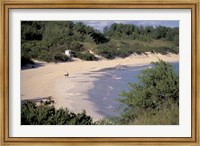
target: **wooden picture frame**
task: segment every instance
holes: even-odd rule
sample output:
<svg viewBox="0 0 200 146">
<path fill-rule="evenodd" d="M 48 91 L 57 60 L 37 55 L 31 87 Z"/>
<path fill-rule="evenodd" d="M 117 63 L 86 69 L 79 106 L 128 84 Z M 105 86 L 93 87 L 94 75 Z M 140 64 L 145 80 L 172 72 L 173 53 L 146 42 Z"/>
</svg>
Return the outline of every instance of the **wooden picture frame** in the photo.
<svg viewBox="0 0 200 146">
<path fill-rule="evenodd" d="M 109 1 L 99 0 L 94 2 L 89 0 L 85 1 L 77 0 L 79 1 L 68 0 L 64 1 L 60 0 L 56 1 L 41 0 L 43 1 L 33 0 L 28 1 L 10 0 L 1 0 L 1 38 L 0 61 L 0 65 L 1 69 L 0 74 L 0 99 L 1 103 L 0 107 L 1 134 L 1 145 L 23 144 L 27 145 L 34 144 L 43 145 L 48 144 L 52 144 L 75 145 L 73 144 L 81 145 L 85 144 L 90 145 L 118 145 L 133 144 L 137 145 L 140 144 L 147 145 L 145 144 L 158 145 L 199 145 L 199 116 L 200 109 L 198 105 L 200 104 L 199 99 L 199 86 L 200 82 L 199 77 L 199 57 L 200 53 L 199 49 L 199 12 L 200 12 L 198 0 L 193 0 L 189 1 L 185 0 L 177 1 L 179 0 L 171 1 L 137 1 L 133 0 L 129 1 L 123 1 L 107 0 Z M 142 138 L 130 137 L 132 138 L 120 138 L 114 137 L 110 138 L 106 137 L 102 138 L 60 138 L 39 138 L 35 137 L 31 138 L 9 137 L 9 61 L 8 63 L 9 55 L 8 51 L 9 45 L 9 35 L 8 31 L 9 21 L 8 22 L 9 9 L 44 9 L 51 8 L 55 9 L 72 8 L 79 8 L 88 9 L 86 8 L 99 9 L 103 8 L 124 9 L 191 9 L 192 17 L 192 72 L 192 115 L 191 119 L 192 127 L 192 136 L 186 138 L 180 137 L 172 138 L 168 137 L 158 138 L 154 137 Z"/>
</svg>

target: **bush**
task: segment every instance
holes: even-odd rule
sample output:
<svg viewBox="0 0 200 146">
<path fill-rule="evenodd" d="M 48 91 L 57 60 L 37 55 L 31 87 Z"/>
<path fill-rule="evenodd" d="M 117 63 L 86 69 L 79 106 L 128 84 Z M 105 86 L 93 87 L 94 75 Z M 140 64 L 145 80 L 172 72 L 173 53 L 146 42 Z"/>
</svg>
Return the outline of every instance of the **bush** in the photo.
<svg viewBox="0 0 200 146">
<path fill-rule="evenodd" d="M 40 54 L 37 59 L 41 60 L 42 61 L 49 62 L 53 62 L 54 58 L 54 57 L 53 53 L 50 52 L 46 50 L 42 50 Z"/>
<path fill-rule="evenodd" d="M 119 122 L 117 117 L 108 117 L 101 119 L 95 122 L 94 124 L 97 125 L 117 125 Z"/>
<path fill-rule="evenodd" d="M 98 54 L 108 59 L 112 59 L 116 57 L 116 48 L 118 48 L 113 45 L 109 43 L 104 43 L 106 44 L 102 44 L 97 47 L 97 54 Z"/>
<path fill-rule="evenodd" d="M 156 111 L 156 113 L 150 112 L 146 110 L 140 110 L 138 113 L 139 116 L 133 120 L 129 122 L 129 124 L 140 125 L 178 125 L 179 113 L 179 108 L 178 103 L 175 103 L 168 101 L 167 105 L 163 105 L 163 107 L 159 109 L 161 110 Z"/>
<path fill-rule="evenodd" d="M 88 52 L 83 52 L 85 53 L 76 53 L 76 57 L 77 57 L 83 60 L 89 61 L 96 60 L 96 57 L 92 54 Z"/>
<path fill-rule="evenodd" d="M 178 53 L 180 52 L 178 50 L 174 48 L 164 47 L 150 47 L 151 52 L 153 52 L 160 53 L 164 55 L 170 52 L 173 53 L 177 54 Z"/>
<path fill-rule="evenodd" d="M 96 44 L 105 43 L 109 41 L 103 34 L 95 32 L 94 31 L 91 35 L 91 36 Z"/>
<path fill-rule="evenodd" d="M 93 124 L 92 119 L 90 116 L 87 116 L 85 111 L 84 110 L 80 113 L 76 114 L 72 112 L 71 112 L 67 109 L 65 109 L 61 108 L 57 110 L 54 106 L 54 101 L 53 101 L 50 96 L 49 99 L 44 102 L 45 101 L 41 101 L 40 104 L 41 105 L 36 105 L 35 103 L 28 101 L 22 104 L 21 107 L 21 124 L 24 125 L 89 125 Z"/>
<path fill-rule="evenodd" d="M 159 62 L 153 63 L 153 68 L 150 68 L 142 71 L 140 75 L 138 76 L 139 80 L 138 84 L 134 83 L 129 83 L 129 85 L 131 89 L 130 91 L 124 91 L 120 94 L 125 98 L 121 99 L 117 99 L 124 104 L 125 104 L 123 111 L 124 111 L 121 115 L 121 122 L 126 124 L 133 123 L 139 119 L 147 117 L 152 120 L 148 120 L 150 121 L 154 121 L 152 119 L 156 117 L 160 117 L 159 115 L 166 113 L 171 113 L 170 117 L 168 121 L 169 122 L 163 122 L 159 123 L 158 121 L 150 122 L 145 122 L 145 124 L 178 124 L 178 116 L 174 116 L 173 114 L 178 115 L 178 110 L 174 110 L 174 109 L 178 109 L 179 101 L 179 76 L 174 70 L 172 65 L 160 60 Z M 172 113 L 175 112 L 177 113 Z"/>
<path fill-rule="evenodd" d="M 118 50 L 116 50 L 116 55 L 123 58 L 130 56 L 133 52 L 129 47 L 125 48 L 118 48 Z"/>
<path fill-rule="evenodd" d="M 23 66 L 27 64 L 34 64 L 34 62 L 28 57 L 22 56 L 21 59 L 21 66 Z"/>
<path fill-rule="evenodd" d="M 76 41 L 71 41 L 73 42 L 69 42 L 68 45 L 69 46 L 68 49 L 76 52 L 80 52 L 85 50 L 85 47 L 84 49 L 83 45 Z"/>
<path fill-rule="evenodd" d="M 178 54 L 179 50 L 179 28 L 172 28 L 160 26 L 155 28 L 151 26 L 143 27 L 130 24 L 116 24 L 116 23 L 104 28 L 104 34 L 94 28 L 86 25 L 80 22 L 65 21 L 21 21 L 21 56 L 27 56 L 31 59 L 35 59 L 47 62 L 67 61 L 69 59 L 60 54 L 66 50 L 70 50 L 74 52 L 74 56 L 84 60 L 96 60 L 92 54 L 86 53 L 88 50 L 92 50 L 96 53 L 108 59 L 113 59 L 116 57 L 120 57 L 124 58 L 128 56 L 133 53 L 141 54 L 149 51 L 165 54 L 169 52 Z M 168 42 L 164 46 L 160 43 L 158 46 L 154 46 L 152 42 L 156 39 L 160 39 Z M 82 45 L 86 43 L 95 44 L 95 48 L 92 44 L 89 48 L 86 48 Z M 141 42 L 139 43 L 133 43 L 135 42 Z M 123 41 L 126 43 L 121 43 Z"/>
<path fill-rule="evenodd" d="M 66 62 L 64 61 L 69 61 L 71 59 L 69 57 L 64 54 L 60 53 L 56 53 L 58 54 L 55 54 L 54 59 L 55 62 L 59 61 Z"/>
</svg>

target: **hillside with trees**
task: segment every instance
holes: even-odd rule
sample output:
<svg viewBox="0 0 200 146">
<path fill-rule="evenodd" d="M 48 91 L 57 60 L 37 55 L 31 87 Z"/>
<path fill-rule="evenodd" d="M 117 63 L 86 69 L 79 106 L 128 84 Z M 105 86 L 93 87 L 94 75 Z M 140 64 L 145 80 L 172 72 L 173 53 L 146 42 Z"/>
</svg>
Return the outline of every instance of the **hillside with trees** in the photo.
<svg viewBox="0 0 200 146">
<path fill-rule="evenodd" d="M 78 58 L 82 60 L 97 60 L 99 55 L 103 58 L 109 59 L 113 59 L 116 57 L 120 57 L 124 58 L 134 53 L 139 54 L 147 52 L 166 54 L 170 52 L 177 54 L 179 53 L 179 28 L 173 28 L 161 26 L 155 27 L 149 26 L 145 27 L 141 26 L 137 26 L 132 24 L 117 24 L 115 23 L 108 27 L 104 28 L 103 32 L 100 31 L 90 26 L 86 25 L 81 22 L 63 21 L 21 21 L 21 61 L 22 66 L 28 63 L 33 63 L 33 59 L 41 61 L 50 62 L 62 62 L 71 61 L 71 58 L 64 54 L 65 50 L 71 50 L 74 58 Z"/>
</svg>

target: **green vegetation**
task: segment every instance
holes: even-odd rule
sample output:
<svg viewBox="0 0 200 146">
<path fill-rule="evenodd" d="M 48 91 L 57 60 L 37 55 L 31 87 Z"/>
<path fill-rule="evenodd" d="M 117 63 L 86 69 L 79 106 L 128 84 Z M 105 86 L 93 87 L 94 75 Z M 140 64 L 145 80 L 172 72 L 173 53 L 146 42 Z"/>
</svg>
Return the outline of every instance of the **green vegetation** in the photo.
<svg viewBox="0 0 200 146">
<path fill-rule="evenodd" d="M 26 65 L 27 64 L 34 64 L 34 62 L 29 58 L 27 58 L 23 56 L 21 58 L 21 62 L 22 66 Z"/>
<path fill-rule="evenodd" d="M 166 54 L 170 52 L 175 54 L 179 53 L 178 47 L 179 33 L 179 29 L 177 28 L 170 28 L 162 26 L 157 26 L 159 27 L 154 28 L 150 26 L 144 27 L 140 26 L 140 27 L 134 25 L 128 24 L 113 24 L 109 27 L 104 28 L 104 34 L 110 41 L 106 43 L 97 46 L 97 51 L 96 53 L 110 59 L 114 58 L 118 56 L 123 58 L 135 53 L 139 54 L 147 52 Z"/>
<path fill-rule="evenodd" d="M 95 44 L 105 43 L 107 40 L 102 34 L 93 28 L 89 26 L 87 26 L 80 22 L 75 23 L 70 21 L 56 21 L 58 22 L 50 21 L 21 21 L 21 42 L 22 50 L 21 57 L 29 59 L 29 60 L 34 59 L 47 62 L 51 62 L 70 61 L 70 59 L 64 53 L 65 50 L 69 50 L 73 51 L 73 56 L 85 60 L 96 60 L 93 54 L 88 53 L 88 48 L 85 48 L 80 42 L 87 42 Z M 26 64 L 22 58 L 22 65 Z"/>
<path fill-rule="evenodd" d="M 179 28 L 172 28 L 161 26 L 155 28 L 151 26 L 143 27 L 130 24 L 118 24 L 114 23 L 109 27 L 105 27 L 102 33 L 90 26 L 88 26 L 80 22 L 64 21 L 21 21 L 21 48 L 22 66 L 34 59 L 47 62 L 71 61 L 64 53 L 65 50 L 71 50 L 73 53 L 73 57 L 79 58 L 83 60 L 96 60 L 95 56 L 89 52 L 91 51 L 108 59 L 112 59 L 116 57 L 121 57 L 123 58 L 135 53 L 139 54 L 147 52 L 155 52 L 165 54 L 169 52 L 174 53 L 179 53 Z"/>
<path fill-rule="evenodd" d="M 44 102 L 45 101 L 41 101 L 39 106 L 34 103 L 29 101 L 22 104 L 21 109 L 21 124 L 24 125 L 89 125 L 93 124 L 92 119 L 90 116 L 87 116 L 85 111 L 83 109 L 82 113 L 74 114 L 76 113 L 71 112 L 67 109 L 55 109 L 54 104 L 53 106 L 54 102 L 49 96 L 49 99 Z"/>
<path fill-rule="evenodd" d="M 82 53 L 80 52 L 76 54 L 77 57 L 83 60 L 89 61 L 94 60 L 96 60 L 96 57 L 92 54 L 88 52 L 84 52 Z"/>
<path fill-rule="evenodd" d="M 122 111 L 120 116 L 116 117 L 105 118 L 96 122 L 92 122 L 92 118 L 89 116 L 87 116 L 85 111 L 77 114 L 73 113 L 66 109 L 60 109 L 56 110 L 53 105 L 54 102 L 50 99 L 37 105 L 35 103 L 29 102 L 22 104 L 21 111 L 21 121 L 23 125 L 35 124 L 40 125 L 46 124 L 57 125 L 95 125 L 158 125 L 175 125 L 179 124 L 179 77 L 178 73 L 174 70 L 172 65 L 161 60 L 158 62 L 152 63 L 154 67 L 143 70 L 138 77 L 139 79 L 138 83 L 129 83 L 130 90 L 121 92 L 121 96 L 124 98 L 116 99 L 122 103 L 121 109 Z"/>
<path fill-rule="evenodd" d="M 172 65 L 167 63 L 163 61 L 157 62 L 152 64 L 154 64 L 153 68 L 150 68 L 142 71 L 138 78 L 139 78 L 139 83 L 129 83 L 131 90 L 129 91 L 124 91 L 120 94 L 125 98 L 117 100 L 123 103 L 123 111 L 119 120 L 121 124 L 156 124 L 160 125 L 167 124 L 171 125 L 178 124 L 179 122 L 179 76 L 174 70 Z"/>
</svg>

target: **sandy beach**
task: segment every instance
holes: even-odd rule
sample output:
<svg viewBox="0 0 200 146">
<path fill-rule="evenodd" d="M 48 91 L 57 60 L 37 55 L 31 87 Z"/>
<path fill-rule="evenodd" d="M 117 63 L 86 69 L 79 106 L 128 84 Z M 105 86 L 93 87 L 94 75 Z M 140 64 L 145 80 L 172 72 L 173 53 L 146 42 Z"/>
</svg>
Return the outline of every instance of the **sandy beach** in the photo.
<svg viewBox="0 0 200 146">
<path fill-rule="evenodd" d="M 27 100 L 40 101 L 43 97 L 52 96 L 55 101 L 55 108 L 66 107 L 76 113 L 80 112 L 84 109 L 86 110 L 87 114 L 93 117 L 94 121 L 102 118 L 109 115 L 113 115 L 112 110 L 114 113 L 115 106 L 119 106 L 116 100 L 106 98 L 112 96 L 119 96 L 115 93 L 118 93 L 117 83 L 120 78 L 116 75 L 112 75 L 102 70 L 106 68 L 117 67 L 120 63 L 120 66 L 138 66 L 148 64 L 153 61 L 157 61 L 159 59 L 169 62 L 179 62 L 179 55 L 171 54 L 166 55 L 146 53 L 149 55 L 132 55 L 124 59 L 119 58 L 112 60 L 90 61 L 77 61 L 62 63 L 40 63 L 37 67 L 29 69 L 25 69 L 21 70 L 21 101 Z M 103 80 L 100 85 L 96 84 L 96 80 L 101 80 L 103 77 Z M 69 77 L 64 77 L 65 72 L 69 72 Z M 108 86 L 111 81 L 113 86 Z M 109 103 L 113 103 L 114 101 L 114 106 Z"/>
</svg>

